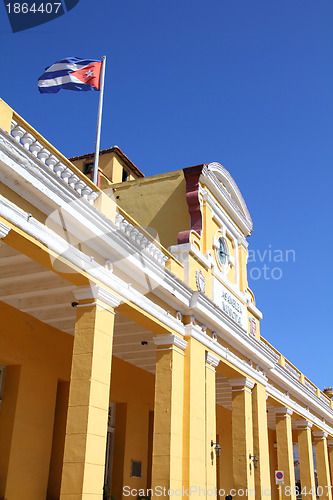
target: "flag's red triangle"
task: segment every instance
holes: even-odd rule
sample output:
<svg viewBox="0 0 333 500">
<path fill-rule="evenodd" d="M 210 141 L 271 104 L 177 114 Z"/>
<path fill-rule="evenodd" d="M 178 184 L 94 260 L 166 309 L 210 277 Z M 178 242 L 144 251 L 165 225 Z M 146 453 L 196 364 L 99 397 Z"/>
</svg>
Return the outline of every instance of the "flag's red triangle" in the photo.
<svg viewBox="0 0 333 500">
<path fill-rule="evenodd" d="M 79 70 L 69 73 L 74 76 L 80 80 L 84 83 L 92 86 L 99 90 L 100 90 L 100 76 L 102 61 L 98 61 L 100 62 L 95 62 L 82 68 Z"/>
</svg>

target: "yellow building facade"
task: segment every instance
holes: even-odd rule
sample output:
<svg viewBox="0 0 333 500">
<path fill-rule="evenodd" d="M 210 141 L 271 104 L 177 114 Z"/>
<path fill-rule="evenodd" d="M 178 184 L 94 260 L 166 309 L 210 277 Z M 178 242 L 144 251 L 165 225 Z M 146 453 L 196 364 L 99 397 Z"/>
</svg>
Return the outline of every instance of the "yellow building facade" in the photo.
<svg viewBox="0 0 333 500">
<path fill-rule="evenodd" d="M 181 497 L 224 499 L 229 493 L 234 498 L 274 499 L 331 497 L 333 466 L 333 402 L 260 335 L 261 315 L 247 281 L 248 236 L 252 233 L 252 221 L 245 202 L 230 173 L 219 163 L 200 165 L 146 178 L 117 146 L 101 152 L 98 187 L 91 182 L 92 154 L 68 160 L 4 102 L 0 100 L 0 305 L 2 325 L 0 339 L 0 500 L 86 500 Z M 294 456 L 295 445 L 299 455 L 300 481 L 296 486 Z M 276 486 L 276 471 L 281 471 L 284 484 Z"/>
</svg>

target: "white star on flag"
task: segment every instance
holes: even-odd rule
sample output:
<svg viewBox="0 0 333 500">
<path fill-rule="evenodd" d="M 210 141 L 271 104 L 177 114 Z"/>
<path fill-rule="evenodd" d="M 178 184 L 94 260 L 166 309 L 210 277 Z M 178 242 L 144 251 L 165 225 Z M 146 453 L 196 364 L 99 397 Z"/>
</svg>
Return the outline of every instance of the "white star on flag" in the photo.
<svg viewBox="0 0 333 500">
<path fill-rule="evenodd" d="M 87 77 L 93 76 L 93 71 L 91 70 L 89 70 L 86 74 Z"/>
</svg>

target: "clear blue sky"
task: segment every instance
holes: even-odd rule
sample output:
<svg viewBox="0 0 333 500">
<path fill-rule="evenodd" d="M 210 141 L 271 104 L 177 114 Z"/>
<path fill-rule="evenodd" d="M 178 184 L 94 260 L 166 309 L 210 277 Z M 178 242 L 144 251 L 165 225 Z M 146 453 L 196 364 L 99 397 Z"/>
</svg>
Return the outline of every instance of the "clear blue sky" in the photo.
<svg viewBox="0 0 333 500">
<path fill-rule="evenodd" d="M 263 273 L 263 264 L 271 269 L 265 272 L 270 279 L 249 279 L 259 307 L 263 312 L 262 334 L 319 386 L 333 385 L 332 358 L 332 223 L 333 205 L 332 198 L 333 66 L 333 0 L 168 0 L 102 0 L 96 1 L 80 0 L 79 4 L 66 15 L 47 24 L 12 35 L 4 6 L 0 4 L 1 84 L 0 96 L 68 157 L 93 151 L 95 134 L 98 93 L 61 92 L 55 95 L 39 95 L 36 81 L 47 66 L 64 57 L 98 58 L 105 54 L 108 58 L 102 137 L 102 148 L 117 144 L 147 176 L 202 163 L 218 161 L 228 169 L 240 188 L 254 221 L 254 231 L 248 242 L 258 261 L 251 264 Z M 270 250 L 295 250 L 295 262 L 281 263 L 269 262 L 268 256 L 260 263 L 258 254 Z M 277 266 L 282 268 L 282 279 L 271 279 L 271 270 Z"/>
</svg>

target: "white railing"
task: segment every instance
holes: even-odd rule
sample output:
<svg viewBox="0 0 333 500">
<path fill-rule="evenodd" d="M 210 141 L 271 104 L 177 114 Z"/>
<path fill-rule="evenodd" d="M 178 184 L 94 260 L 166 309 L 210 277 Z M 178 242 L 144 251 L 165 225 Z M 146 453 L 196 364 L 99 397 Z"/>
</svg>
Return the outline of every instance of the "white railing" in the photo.
<svg viewBox="0 0 333 500">
<path fill-rule="evenodd" d="M 329 407 L 330 407 L 330 400 L 325 397 L 326 396 L 321 396 L 321 399 L 324 404 Z"/>
<path fill-rule="evenodd" d="M 305 388 L 306 386 L 311 392 L 315 393 L 317 392 L 317 388 L 310 382 L 306 379 L 304 381 Z"/>
<path fill-rule="evenodd" d="M 298 372 L 286 359 L 285 364 L 285 368 L 288 373 L 294 378 L 297 380 L 301 379 L 300 378 L 300 372 Z"/>
<path fill-rule="evenodd" d="M 117 227 L 127 236 L 160 263 L 165 263 L 169 257 L 164 254 L 161 250 L 140 231 L 140 228 L 136 227 L 123 216 L 117 212 L 115 222 Z"/>
<path fill-rule="evenodd" d="M 261 338 L 260 341 L 260 343 L 264 350 L 267 351 L 274 360 L 277 363 L 280 357 L 280 355 L 264 340 L 266 339 Z"/>
<path fill-rule="evenodd" d="M 21 125 L 14 120 L 12 120 L 11 127 L 11 134 L 17 142 L 23 146 L 28 151 L 37 159 L 65 183 L 69 186 L 81 197 L 87 199 L 90 204 L 93 204 L 99 195 L 99 191 L 94 191 L 92 187 L 76 174 L 73 171 L 69 166 L 64 164 L 61 160 L 39 142 L 33 134 L 29 132 Z"/>
</svg>

